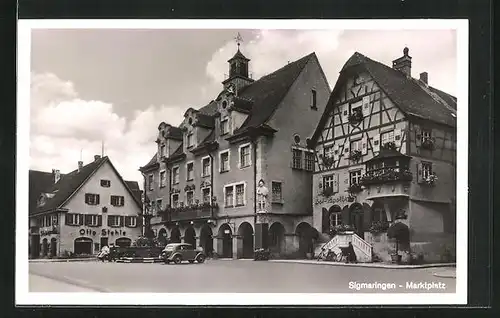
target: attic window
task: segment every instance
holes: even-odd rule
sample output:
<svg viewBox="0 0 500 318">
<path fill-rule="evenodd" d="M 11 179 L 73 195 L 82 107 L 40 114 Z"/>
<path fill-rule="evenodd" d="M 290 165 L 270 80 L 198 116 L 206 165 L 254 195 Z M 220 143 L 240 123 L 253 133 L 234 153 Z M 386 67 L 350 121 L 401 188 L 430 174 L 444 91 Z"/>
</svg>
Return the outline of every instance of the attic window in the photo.
<svg viewBox="0 0 500 318">
<path fill-rule="evenodd" d="M 312 89 L 311 92 L 311 108 L 316 109 L 317 109 L 317 93 L 315 89 Z"/>
<path fill-rule="evenodd" d="M 300 142 L 301 140 L 299 135 L 297 134 L 295 134 L 294 137 L 294 141 L 296 144 L 300 144 Z"/>
<path fill-rule="evenodd" d="M 110 187 L 110 180 L 100 180 L 100 183 L 101 187 L 108 187 L 106 188 Z"/>
</svg>

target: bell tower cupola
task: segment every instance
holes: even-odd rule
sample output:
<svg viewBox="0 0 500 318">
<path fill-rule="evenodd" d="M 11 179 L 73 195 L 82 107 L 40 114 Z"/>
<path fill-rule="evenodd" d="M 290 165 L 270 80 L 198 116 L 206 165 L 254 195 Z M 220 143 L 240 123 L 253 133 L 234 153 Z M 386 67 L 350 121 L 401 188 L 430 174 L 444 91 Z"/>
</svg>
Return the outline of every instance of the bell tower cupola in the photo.
<svg viewBox="0 0 500 318">
<path fill-rule="evenodd" d="M 250 60 L 241 53 L 240 49 L 240 45 L 243 40 L 239 32 L 235 40 L 238 46 L 237 51 L 233 57 L 228 60 L 229 66 L 229 74 L 228 78 L 223 81 L 224 89 L 228 89 L 231 85 L 236 92 L 245 86 L 255 81 L 249 77 L 249 64 Z"/>
</svg>

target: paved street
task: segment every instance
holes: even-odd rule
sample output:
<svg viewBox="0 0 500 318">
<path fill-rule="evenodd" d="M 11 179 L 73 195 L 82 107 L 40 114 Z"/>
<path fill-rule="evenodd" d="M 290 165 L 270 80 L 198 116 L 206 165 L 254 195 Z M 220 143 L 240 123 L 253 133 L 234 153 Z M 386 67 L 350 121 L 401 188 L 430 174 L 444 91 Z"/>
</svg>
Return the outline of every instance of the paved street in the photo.
<svg viewBox="0 0 500 318">
<path fill-rule="evenodd" d="M 136 264 L 85 262 L 30 263 L 30 291 L 43 292 L 97 291 L 106 292 L 154 292 L 187 293 L 191 292 L 208 293 L 215 292 L 230 293 L 241 292 L 250 293 L 254 292 L 273 293 L 330 293 L 339 292 L 380 293 L 395 292 L 399 293 L 410 292 L 455 292 L 455 279 L 448 277 L 435 277 L 433 273 L 442 272 L 442 268 L 400 269 L 368 268 L 340 266 L 269 262 L 257 262 L 249 260 L 208 260 L 203 264 L 165 265 L 161 263 L 151 264 Z M 444 289 L 425 289 L 421 283 L 419 289 L 406 288 L 407 282 L 424 283 L 445 286 Z M 356 283 L 394 283 L 394 289 L 368 288 Z M 360 287 L 358 292 L 351 287 Z"/>
</svg>

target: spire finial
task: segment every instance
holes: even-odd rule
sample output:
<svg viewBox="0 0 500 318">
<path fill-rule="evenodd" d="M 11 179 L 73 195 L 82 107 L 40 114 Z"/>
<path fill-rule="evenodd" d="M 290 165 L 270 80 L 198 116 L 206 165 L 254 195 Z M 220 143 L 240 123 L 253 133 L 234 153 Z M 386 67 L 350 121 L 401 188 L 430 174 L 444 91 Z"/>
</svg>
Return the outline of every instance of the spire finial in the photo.
<svg viewBox="0 0 500 318">
<path fill-rule="evenodd" d="M 243 39 L 239 32 L 238 32 L 236 37 L 234 39 L 237 44 L 239 50 L 239 48 L 242 41 L 243 43 Z"/>
</svg>

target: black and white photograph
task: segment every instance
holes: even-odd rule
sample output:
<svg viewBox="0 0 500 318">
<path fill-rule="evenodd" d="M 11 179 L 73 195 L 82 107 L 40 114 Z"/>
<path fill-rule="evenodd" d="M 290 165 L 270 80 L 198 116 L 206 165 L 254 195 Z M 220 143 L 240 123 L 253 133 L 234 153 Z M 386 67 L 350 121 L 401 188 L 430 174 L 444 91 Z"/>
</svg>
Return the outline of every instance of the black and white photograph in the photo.
<svg viewBox="0 0 500 318">
<path fill-rule="evenodd" d="M 265 305 L 420 304 L 466 304 L 467 296 L 468 25 L 466 20 L 230 20 L 134 20 L 27 20 L 19 22 L 19 62 L 16 239 L 16 302 L 22 304 Z"/>
</svg>

